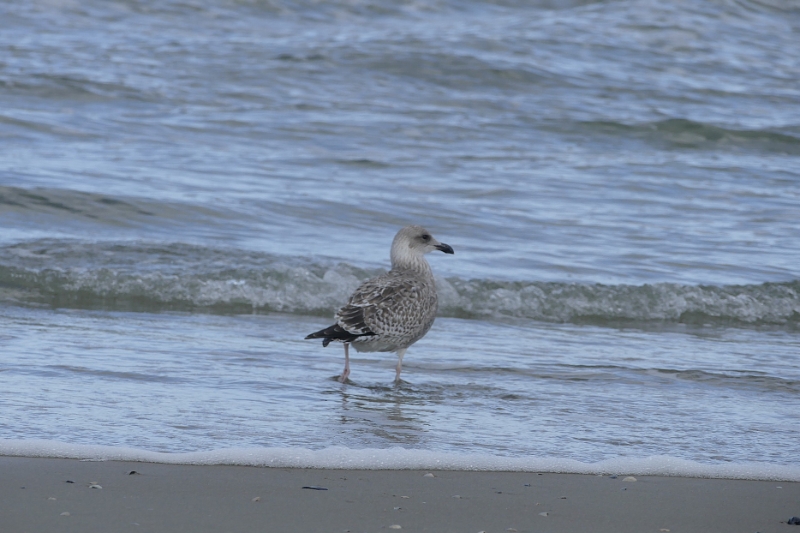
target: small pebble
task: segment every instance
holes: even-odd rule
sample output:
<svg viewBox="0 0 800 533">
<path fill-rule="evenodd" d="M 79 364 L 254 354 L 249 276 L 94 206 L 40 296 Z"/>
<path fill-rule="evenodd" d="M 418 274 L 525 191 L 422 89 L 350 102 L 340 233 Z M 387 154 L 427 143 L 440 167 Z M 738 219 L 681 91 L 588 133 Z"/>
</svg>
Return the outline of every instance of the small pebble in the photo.
<svg viewBox="0 0 800 533">
<path fill-rule="evenodd" d="M 561 499 L 567 499 L 567 497 L 566 496 L 562 496 L 562 497 L 559 498 Z"/>
<path fill-rule="evenodd" d="M 549 516 L 549 513 L 547 512 L 542 512 L 538 514 L 541 516 Z"/>
<path fill-rule="evenodd" d="M 101 485 L 97 484 L 91 484 L 89 487 L 89 488 L 94 489 L 102 489 L 103 487 Z"/>
<path fill-rule="evenodd" d="M 524 486 L 529 487 L 532 485 L 530 484 L 524 484 Z"/>
<path fill-rule="evenodd" d="M 407 496 L 399 496 L 403 499 L 408 499 L 411 497 Z"/>
<path fill-rule="evenodd" d="M 621 481 L 628 482 L 634 482 L 638 480 L 635 477 L 631 476 L 627 476 Z"/>
<path fill-rule="evenodd" d="M 627 487 L 621 489 L 622 491 L 626 491 L 627 489 Z"/>
<path fill-rule="evenodd" d="M 453 495 L 452 498 L 457 499 L 461 499 L 461 496 L 459 495 Z"/>
<path fill-rule="evenodd" d="M 49 497 L 48 500 L 51 501 L 56 501 L 56 498 L 54 497 Z"/>
<path fill-rule="evenodd" d="M 259 502 L 261 499 L 261 497 L 255 497 L 250 501 L 255 502 Z"/>
<path fill-rule="evenodd" d="M 403 508 L 399 506 L 396 506 L 392 509 L 396 510 L 400 510 Z"/>
<path fill-rule="evenodd" d="M 780 486 L 775 487 L 778 489 L 782 489 L 784 487 Z"/>
<path fill-rule="evenodd" d="M 328 490 L 327 488 L 319 486 L 303 486 L 302 489 L 319 490 Z"/>
<path fill-rule="evenodd" d="M 71 484 L 72 484 L 75 482 L 71 480 L 67 480 L 64 482 Z"/>
<path fill-rule="evenodd" d="M 670 531 L 671 530 L 666 528 L 663 528 L 659 529 L 659 531 L 665 533 L 669 533 Z"/>
<path fill-rule="evenodd" d="M 68 512 L 64 512 L 60 513 L 60 516 L 70 516 L 70 513 Z"/>
<path fill-rule="evenodd" d="M 427 473 L 422 477 L 431 478 L 435 477 L 433 473 Z"/>
<path fill-rule="evenodd" d="M 610 476 L 610 479 L 617 479 L 618 476 L 614 475 Z"/>
<path fill-rule="evenodd" d="M 389 525 L 389 529 L 402 529 L 402 526 L 398 525 L 399 524 Z"/>
<path fill-rule="evenodd" d="M 507 528 L 506 531 L 513 532 L 517 532 L 518 530 L 514 528 Z"/>
<path fill-rule="evenodd" d="M 800 525 L 800 517 L 794 516 L 787 521 L 787 524 L 794 525 Z"/>
<path fill-rule="evenodd" d="M 128 475 L 139 475 L 140 473 L 134 470 L 133 470 L 129 472 Z"/>
</svg>

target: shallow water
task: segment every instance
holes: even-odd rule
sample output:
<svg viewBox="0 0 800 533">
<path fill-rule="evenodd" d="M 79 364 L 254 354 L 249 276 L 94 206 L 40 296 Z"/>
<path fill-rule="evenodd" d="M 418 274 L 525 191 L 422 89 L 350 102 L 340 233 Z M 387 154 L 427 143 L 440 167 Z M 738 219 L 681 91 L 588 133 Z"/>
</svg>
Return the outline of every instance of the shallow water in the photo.
<svg viewBox="0 0 800 533">
<path fill-rule="evenodd" d="M 35 443 L 123 447 L 173 453 L 252 449 L 371 450 L 472 454 L 491 466 L 493 458 L 551 458 L 584 462 L 662 456 L 704 464 L 783 466 L 795 465 L 800 452 L 793 430 L 800 420 L 800 232 L 800 59 L 795 50 L 800 14 L 790 3 L 730 1 L 480 2 L 151 2 L 5 2 L 0 19 L 11 22 L 0 35 L 0 357 L 0 451 Z M 301 339 L 326 324 L 358 283 L 386 269 L 390 239 L 401 225 L 422 223 L 457 254 L 430 256 L 440 293 L 440 319 L 404 359 L 406 384 L 392 386 L 394 355 L 357 354 L 348 386 L 332 379 L 342 370 L 342 349 Z"/>
<path fill-rule="evenodd" d="M 421 341 L 405 365 L 406 383 L 394 387 L 391 358 L 384 354 L 359 354 L 354 360 L 352 383 L 342 386 L 335 379 L 343 360 L 340 346 L 321 351 L 300 340 L 319 320 L 279 315 L 233 316 L 36 310 L 4 319 L 13 324 L 4 342 L 12 352 L 26 350 L 26 357 L 6 366 L 2 375 L 4 395 L 15 404 L 9 426 L 11 437 L 46 439 L 84 444 L 111 444 L 164 452 L 181 452 L 255 446 L 325 448 L 331 446 L 382 448 L 396 446 L 434 451 L 516 456 L 570 457 L 592 462 L 622 456 L 672 455 L 699 461 L 749 461 L 766 431 L 771 437 L 768 454 L 757 459 L 790 463 L 797 446 L 793 427 L 785 423 L 797 416 L 795 401 L 800 391 L 800 371 L 788 361 L 796 354 L 796 338 L 784 332 L 760 333 L 744 330 L 650 332 L 549 324 L 508 325 L 442 318 L 428 339 Z M 85 428 L 75 426 L 90 415 L 93 423 Z M 131 328 L 148 333 L 139 339 L 130 334 Z M 781 378 L 759 368 L 781 369 Z M 763 353 L 764 337 L 770 338 L 769 350 Z M 37 330 L 35 343 L 24 337 Z"/>
</svg>

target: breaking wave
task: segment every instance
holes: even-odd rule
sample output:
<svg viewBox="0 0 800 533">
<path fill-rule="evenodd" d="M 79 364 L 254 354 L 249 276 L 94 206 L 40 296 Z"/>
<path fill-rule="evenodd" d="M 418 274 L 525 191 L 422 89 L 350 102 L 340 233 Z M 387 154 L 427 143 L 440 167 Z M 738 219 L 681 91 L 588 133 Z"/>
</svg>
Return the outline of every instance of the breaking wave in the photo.
<svg viewBox="0 0 800 533">
<path fill-rule="evenodd" d="M 171 311 L 230 313 L 276 312 L 329 316 L 360 283 L 382 270 L 359 268 L 348 264 L 309 258 L 295 258 L 235 250 L 214 249 L 183 244 L 161 245 L 138 243 L 84 243 L 44 240 L 0 248 L 0 302 L 9 305 L 40 306 L 150 312 Z M 440 294 L 440 315 L 463 318 L 513 318 L 543 321 L 619 326 L 658 322 L 743 327 L 776 326 L 794 329 L 800 326 L 800 280 L 748 285 L 687 285 L 671 283 L 616 285 L 449 278 L 437 278 Z"/>
</svg>

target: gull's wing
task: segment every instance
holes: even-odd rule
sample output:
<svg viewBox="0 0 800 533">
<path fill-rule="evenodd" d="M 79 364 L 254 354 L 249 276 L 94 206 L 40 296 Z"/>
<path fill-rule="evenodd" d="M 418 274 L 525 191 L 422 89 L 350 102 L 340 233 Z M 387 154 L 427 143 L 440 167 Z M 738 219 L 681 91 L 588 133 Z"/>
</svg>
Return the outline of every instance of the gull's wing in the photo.
<svg viewBox="0 0 800 533">
<path fill-rule="evenodd" d="M 404 335 L 407 331 L 421 326 L 424 321 L 423 305 L 422 288 L 419 279 L 405 273 L 390 272 L 381 276 L 368 280 L 358 287 L 349 300 L 336 314 L 337 324 L 352 334 Z"/>
</svg>

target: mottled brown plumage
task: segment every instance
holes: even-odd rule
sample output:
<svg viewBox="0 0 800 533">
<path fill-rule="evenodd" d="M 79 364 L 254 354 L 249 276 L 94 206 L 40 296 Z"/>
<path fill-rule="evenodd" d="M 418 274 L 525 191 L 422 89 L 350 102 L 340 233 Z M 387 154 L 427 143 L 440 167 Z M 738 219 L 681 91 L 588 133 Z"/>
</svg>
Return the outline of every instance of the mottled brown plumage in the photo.
<svg viewBox="0 0 800 533">
<path fill-rule="evenodd" d="M 348 348 L 351 343 L 358 351 L 373 352 L 397 352 L 396 381 L 399 381 L 403 357 L 407 348 L 423 337 L 433 324 L 438 307 L 436 287 L 431 269 L 423 255 L 431 251 L 439 250 L 450 254 L 454 253 L 451 247 L 438 241 L 426 230 L 419 226 L 408 226 L 399 231 L 393 241 L 391 251 L 392 269 L 385 274 L 369 280 L 357 288 L 348 301 L 335 315 L 336 324 L 307 336 L 307 339 L 322 338 L 324 347 L 332 341 L 344 342 L 346 363 L 340 381 L 344 382 L 349 374 L 349 356 Z"/>
</svg>

